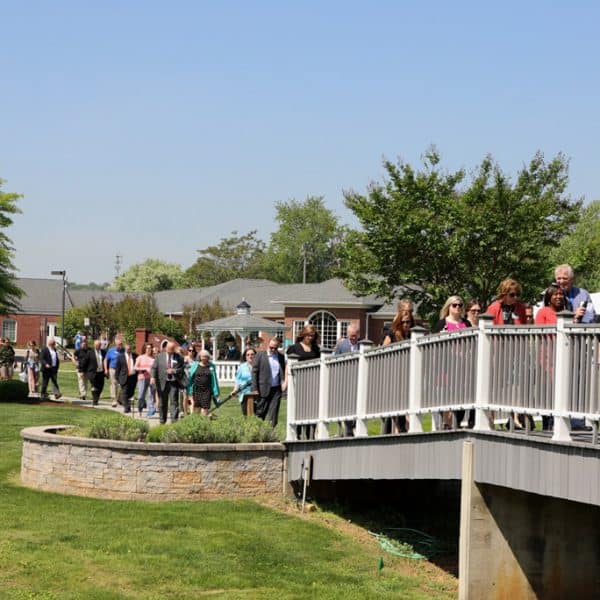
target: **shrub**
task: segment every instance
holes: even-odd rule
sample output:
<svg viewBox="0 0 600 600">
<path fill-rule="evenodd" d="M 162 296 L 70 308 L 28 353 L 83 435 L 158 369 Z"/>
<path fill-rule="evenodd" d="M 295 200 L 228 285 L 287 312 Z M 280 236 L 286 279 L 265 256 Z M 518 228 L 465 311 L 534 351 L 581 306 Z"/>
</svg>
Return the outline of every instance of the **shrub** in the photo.
<svg viewBox="0 0 600 600">
<path fill-rule="evenodd" d="M 130 417 L 118 414 L 112 415 L 104 415 L 93 419 L 90 424 L 87 432 L 87 436 L 92 438 L 128 441 L 143 441 L 148 433 L 149 427 L 148 423 L 144 420 L 136 420 Z"/>
<path fill-rule="evenodd" d="M 165 431 L 169 426 L 165 424 L 160 424 L 151 428 L 146 436 L 145 441 L 155 443 L 159 443 L 163 442 L 163 438 Z"/>
<path fill-rule="evenodd" d="M 269 422 L 263 421 L 256 417 L 248 417 L 244 422 L 244 429 L 243 427 L 241 442 L 246 443 L 273 442 L 278 441 L 276 431 Z"/>
<path fill-rule="evenodd" d="M 244 443 L 271 442 L 277 440 L 277 434 L 270 424 L 255 417 L 245 418 L 241 417 L 229 417 L 212 420 L 199 415 L 191 415 L 173 424 L 158 426 L 150 430 L 147 441 L 152 442 L 175 443 Z"/>
<path fill-rule="evenodd" d="M 0 402 L 27 402 L 29 395 L 28 384 L 15 379 L 11 380 L 4 380 L 0 381 Z"/>
</svg>

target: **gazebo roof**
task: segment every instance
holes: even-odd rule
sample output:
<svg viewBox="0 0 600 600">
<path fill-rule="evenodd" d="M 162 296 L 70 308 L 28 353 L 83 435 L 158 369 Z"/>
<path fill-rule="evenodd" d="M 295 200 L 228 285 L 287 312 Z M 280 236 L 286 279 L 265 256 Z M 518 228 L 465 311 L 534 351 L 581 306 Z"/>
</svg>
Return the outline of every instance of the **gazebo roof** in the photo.
<svg viewBox="0 0 600 600">
<path fill-rule="evenodd" d="M 263 331 L 266 332 L 275 332 L 289 329 L 290 327 L 280 323 L 250 314 L 237 314 L 196 325 L 196 331 L 207 331 L 218 332 L 222 331 L 239 332 Z"/>
</svg>

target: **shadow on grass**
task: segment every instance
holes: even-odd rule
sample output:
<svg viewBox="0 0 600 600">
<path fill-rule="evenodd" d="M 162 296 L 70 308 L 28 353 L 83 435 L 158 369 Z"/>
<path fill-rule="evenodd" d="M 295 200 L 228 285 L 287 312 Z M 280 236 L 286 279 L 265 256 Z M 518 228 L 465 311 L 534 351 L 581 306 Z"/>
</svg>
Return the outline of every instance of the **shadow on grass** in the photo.
<svg viewBox="0 0 600 600">
<path fill-rule="evenodd" d="M 385 480 L 334 481 L 333 482 L 313 481 L 309 489 L 309 498 L 317 502 L 320 507 L 385 538 L 379 540 L 383 549 L 393 553 L 399 551 L 407 558 L 417 559 L 415 552 L 453 576 L 458 578 L 458 547 L 460 512 L 460 481 L 420 480 L 405 480 L 401 481 Z M 297 488 L 297 495 L 301 497 L 301 488 Z"/>
</svg>

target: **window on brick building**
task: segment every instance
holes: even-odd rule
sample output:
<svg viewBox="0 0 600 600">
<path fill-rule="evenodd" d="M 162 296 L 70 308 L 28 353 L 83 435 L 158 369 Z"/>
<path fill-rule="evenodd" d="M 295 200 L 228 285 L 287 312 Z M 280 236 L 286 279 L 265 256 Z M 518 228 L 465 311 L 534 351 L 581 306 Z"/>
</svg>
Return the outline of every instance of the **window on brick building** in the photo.
<svg viewBox="0 0 600 600">
<path fill-rule="evenodd" d="M 10 319 L 4 319 L 2 323 L 2 337 L 9 339 L 12 343 L 16 342 L 16 335 L 17 325 L 16 320 Z"/>
</svg>

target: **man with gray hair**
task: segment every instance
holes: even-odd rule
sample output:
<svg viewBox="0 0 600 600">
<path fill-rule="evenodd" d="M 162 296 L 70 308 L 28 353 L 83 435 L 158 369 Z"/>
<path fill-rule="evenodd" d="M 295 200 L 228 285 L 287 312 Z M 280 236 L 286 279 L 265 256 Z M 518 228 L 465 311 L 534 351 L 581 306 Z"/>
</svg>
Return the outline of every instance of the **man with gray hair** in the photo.
<svg viewBox="0 0 600 600">
<path fill-rule="evenodd" d="M 349 324 L 347 328 L 346 337 L 339 340 L 332 354 L 337 355 L 360 351 L 359 340 L 360 331 L 358 326 L 354 324 Z M 347 437 L 353 437 L 356 424 L 356 420 L 347 420 L 339 423 L 339 432 Z"/>
<path fill-rule="evenodd" d="M 178 396 L 184 372 L 184 361 L 181 355 L 174 351 L 176 346 L 174 342 L 168 342 L 164 351 L 159 353 L 154 362 L 151 369 L 151 376 L 150 385 L 155 385 L 159 395 L 160 403 L 160 424 L 166 423 L 169 407 L 171 412 L 171 421 L 177 421 L 179 414 Z"/>
<path fill-rule="evenodd" d="M 591 297 L 587 290 L 573 286 L 574 278 L 574 272 L 572 267 L 568 264 L 557 265 L 554 271 L 555 280 L 564 293 L 567 304 L 566 308 L 574 313 L 574 318 L 575 322 L 584 323 L 593 323 L 595 320 L 595 311 Z"/>
</svg>

